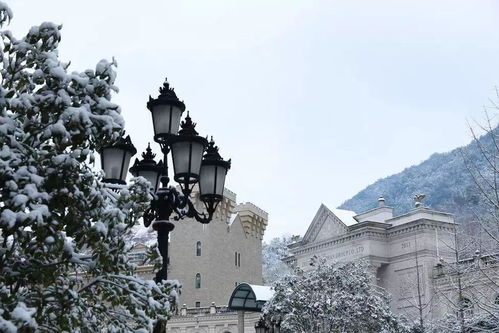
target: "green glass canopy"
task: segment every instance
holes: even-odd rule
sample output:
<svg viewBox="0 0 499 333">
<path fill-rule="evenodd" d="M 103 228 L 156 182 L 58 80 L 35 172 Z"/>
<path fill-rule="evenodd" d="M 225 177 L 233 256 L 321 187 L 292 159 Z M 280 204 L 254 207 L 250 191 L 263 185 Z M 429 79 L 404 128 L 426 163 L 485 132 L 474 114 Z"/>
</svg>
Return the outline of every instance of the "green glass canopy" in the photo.
<svg viewBox="0 0 499 333">
<path fill-rule="evenodd" d="M 242 283 L 235 288 L 230 298 L 229 303 L 229 308 L 233 310 L 240 310 L 254 312 L 260 312 L 263 306 L 272 296 L 273 292 L 270 287 L 264 286 L 251 285 L 244 283 Z"/>
</svg>

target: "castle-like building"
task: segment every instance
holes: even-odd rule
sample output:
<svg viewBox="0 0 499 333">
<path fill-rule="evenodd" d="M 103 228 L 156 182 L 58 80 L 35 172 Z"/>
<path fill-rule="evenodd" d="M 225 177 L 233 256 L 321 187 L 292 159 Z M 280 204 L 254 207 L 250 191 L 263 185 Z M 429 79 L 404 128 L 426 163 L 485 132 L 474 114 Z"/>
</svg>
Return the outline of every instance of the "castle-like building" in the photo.
<svg viewBox="0 0 499 333">
<path fill-rule="evenodd" d="M 225 188 L 223 201 L 218 206 L 212 221 L 208 224 L 201 224 L 192 219 L 185 219 L 175 222 L 175 229 L 170 233 L 168 278 L 178 280 L 182 285 L 177 314 L 168 321 L 167 331 L 178 333 L 238 333 L 238 318 L 241 314 L 231 310 L 227 306 L 232 293 L 239 283 L 262 285 L 262 241 L 268 222 L 268 213 L 249 202 L 237 204 L 236 194 Z M 245 324 L 247 332 L 254 332 L 254 326 L 260 315 L 256 314 L 246 313 Z M 139 260 L 144 256 L 145 245 L 138 243 L 132 252 L 131 259 Z M 195 188 L 190 197 L 200 212 L 204 208 L 199 198 L 199 192 Z M 153 277 L 152 266 L 141 266 L 138 271 L 149 278 Z"/>
<path fill-rule="evenodd" d="M 212 302 L 221 305 L 227 305 L 234 287 L 243 282 L 260 285 L 263 283 L 262 276 L 262 264 L 261 253 L 262 239 L 268 222 L 268 214 L 264 211 L 251 203 L 236 204 L 236 194 L 226 189 L 224 193 L 224 199 L 219 205 L 212 222 L 208 224 L 201 224 L 195 221 L 186 220 L 178 221 L 170 237 L 170 266 L 169 277 L 178 280 L 182 283 L 182 293 L 180 297 L 180 304 L 184 304 L 189 308 L 209 307 Z M 193 201 L 201 204 L 197 197 L 198 193 L 194 192 Z"/>
</svg>

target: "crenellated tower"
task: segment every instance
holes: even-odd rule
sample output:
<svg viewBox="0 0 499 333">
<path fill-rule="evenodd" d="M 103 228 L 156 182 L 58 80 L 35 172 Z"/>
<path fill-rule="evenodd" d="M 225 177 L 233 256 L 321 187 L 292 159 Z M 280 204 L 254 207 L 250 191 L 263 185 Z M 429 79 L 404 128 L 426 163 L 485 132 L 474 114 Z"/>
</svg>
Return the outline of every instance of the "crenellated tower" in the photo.
<svg viewBox="0 0 499 333">
<path fill-rule="evenodd" d="M 241 220 L 241 222 L 246 233 L 248 235 L 262 240 L 268 223 L 268 213 L 263 210 L 250 202 L 240 203 L 234 208 L 234 212 L 238 214 Z"/>
</svg>

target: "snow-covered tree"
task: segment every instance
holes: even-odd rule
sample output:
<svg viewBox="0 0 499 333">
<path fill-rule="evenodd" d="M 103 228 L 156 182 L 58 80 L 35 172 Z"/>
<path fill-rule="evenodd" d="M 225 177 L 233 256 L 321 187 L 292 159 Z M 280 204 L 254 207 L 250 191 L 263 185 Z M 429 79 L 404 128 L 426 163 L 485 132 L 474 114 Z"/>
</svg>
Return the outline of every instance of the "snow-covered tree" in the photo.
<svg viewBox="0 0 499 333">
<path fill-rule="evenodd" d="M 372 284 L 372 277 L 368 270 L 367 264 L 363 262 L 340 262 L 332 264 L 326 264 L 322 259 L 311 262 L 315 269 L 308 272 L 296 271 L 295 274 L 288 275 L 274 284 L 274 295 L 265 305 L 263 311 L 264 318 L 269 325 L 280 323 L 282 332 L 304 333 L 313 332 L 321 333 L 340 332 L 407 332 L 406 328 L 399 323 L 397 318 L 390 312 L 387 297 L 381 289 Z"/>
<path fill-rule="evenodd" d="M 105 329 L 109 331 L 152 330 L 155 321 L 168 319 L 176 286 L 170 283 L 159 284 L 136 277 L 134 266 L 128 263 L 127 256 L 128 247 L 123 236 L 141 217 L 149 202 L 148 183 L 142 178 L 135 179 L 129 187 L 124 186 L 119 193 L 112 193 L 100 183 L 101 176 L 90 168 L 95 153 L 103 143 L 112 143 L 122 135 L 124 123 L 118 106 L 111 102 L 111 93 L 116 90 L 114 62 L 100 61 L 94 70 L 68 73 L 69 64 L 59 61 L 57 48 L 61 38 L 61 27 L 52 23 L 44 23 L 31 28 L 25 37 L 17 40 L 9 30 L 0 30 L 0 80 L 0 332 L 24 331 L 95 332 Z M 5 3 L 0 3 L 0 24 L 2 28 L 12 17 L 12 12 Z"/>
<path fill-rule="evenodd" d="M 264 243 L 262 247 L 262 268 L 264 283 L 270 285 L 290 272 L 289 267 L 282 260 L 290 255 L 288 247 L 297 236 L 282 236 L 274 238 L 268 243 Z"/>
<path fill-rule="evenodd" d="M 499 244 L 499 124 L 497 120 L 499 105 L 491 99 L 492 106 L 485 112 L 485 120 L 482 124 L 477 121 L 476 128 L 470 125 L 470 132 L 474 140 L 470 145 L 477 152 L 473 154 L 464 149 L 460 150 L 468 172 L 475 185 L 473 195 L 481 205 L 482 209 L 469 209 L 474 221 L 466 224 L 476 227 L 470 230 L 458 225 L 453 244 L 446 244 L 454 255 L 454 261 L 449 263 L 442 261 L 440 269 L 449 282 L 450 292 L 445 293 L 439 292 L 450 310 L 446 318 L 441 320 L 440 331 L 449 332 L 499 332 L 499 305 L 497 294 L 499 287 L 499 273 L 497 269 Z"/>
</svg>

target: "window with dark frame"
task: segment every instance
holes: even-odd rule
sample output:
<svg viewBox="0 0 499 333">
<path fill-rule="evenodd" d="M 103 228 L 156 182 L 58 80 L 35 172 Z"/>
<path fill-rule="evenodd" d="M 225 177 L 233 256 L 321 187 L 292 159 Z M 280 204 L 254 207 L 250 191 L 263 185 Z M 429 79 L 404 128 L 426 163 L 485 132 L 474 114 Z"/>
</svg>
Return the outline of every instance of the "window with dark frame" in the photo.
<svg viewBox="0 0 499 333">
<path fill-rule="evenodd" d="M 238 267 L 242 266 L 241 265 L 241 257 L 239 252 L 238 254 Z"/>
<path fill-rule="evenodd" d="M 201 277 L 200 273 L 197 273 L 195 279 L 195 288 L 197 289 L 201 288 Z"/>
<path fill-rule="evenodd" d="M 197 241 L 196 246 L 196 256 L 201 256 L 201 241 Z"/>
</svg>

